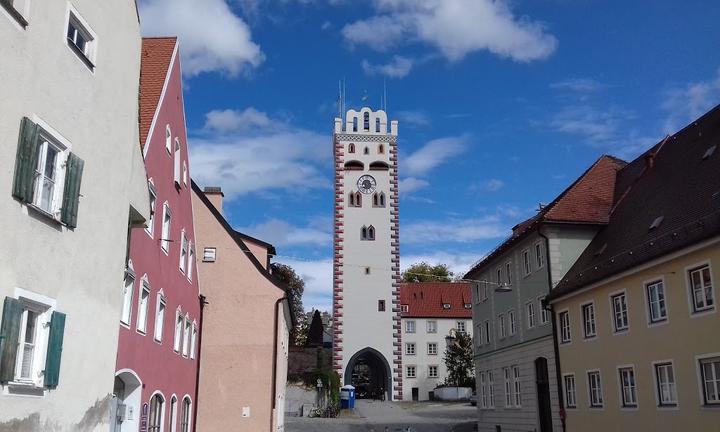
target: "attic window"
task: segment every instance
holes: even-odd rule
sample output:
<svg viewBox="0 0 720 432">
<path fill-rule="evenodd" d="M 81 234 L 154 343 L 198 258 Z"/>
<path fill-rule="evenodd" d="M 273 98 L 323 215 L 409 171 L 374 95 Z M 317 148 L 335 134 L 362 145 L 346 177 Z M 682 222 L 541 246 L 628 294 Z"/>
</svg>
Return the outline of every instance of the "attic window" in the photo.
<svg viewBox="0 0 720 432">
<path fill-rule="evenodd" d="M 472 306 L 471 303 L 465 303 L 464 306 L 465 309 L 471 309 Z"/>
<path fill-rule="evenodd" d="M 715 151 L 717 147 L 717 145 L 714 145 L 707 149 L 702 158 L 702 160 L 705 160 L 711 157 Z"/>
<path fill-rule="evenodd" d="M 405 312 L 405 313 L 409 311 L 409 305 L 405 304 L 403 305 L 401 305 L 401 312 Z"/>
<path fill-rule="evenodd" d="M 664 216 L 660 216 L 656 218 L 655 219 L 652 223 L 649 228 L 649 230 L 653 230 L 659 227 L 663 221 L 664 220 Z"/>
<path fill-rule="evenodd" d="M 451 307 L 450 303 L 443 303 L 442 305 L 443 309 L 447 309 L 446 310 L 451 308 Z"/>
</svg>

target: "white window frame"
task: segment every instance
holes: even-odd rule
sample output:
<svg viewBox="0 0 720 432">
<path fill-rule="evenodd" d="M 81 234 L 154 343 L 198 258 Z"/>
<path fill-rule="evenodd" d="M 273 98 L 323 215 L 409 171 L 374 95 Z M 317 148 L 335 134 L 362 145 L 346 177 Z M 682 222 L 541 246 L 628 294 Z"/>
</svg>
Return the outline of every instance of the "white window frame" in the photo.
<svg viewBox="0 0 720 432">
<path fill-rule="evenodd" d="M 50 325 L 52 314 L 56 308 L 56 300 L 52 298 L 16 287 L 14 291 L 14 298 L 20 301 L 23 309 L 18 338 L 18 348 L 13 379 L 9 384 L 8 393 L 14 393 L 15 389 L 26 388 L 41 391 L 44 387 L 44 373 Z M 29 377 L 23 379 L 20 375 L 25 354 L 23 348 L 27 323 L 28 311 L 32 311 L 36 314 L 35 333 L 32 355 L 32 364 Z M 42 394 L 32 393 L 38 395 L 44 395 L 44 389 Z"/>
<path fill-rule="evenodd" d="M 176 353 L 180 353 L 181 349 L 182 334 L 184 329 L 184 322 L 181 308 L 179 306 L 176 310 L 176 313 L 174 323 L 174 332 L 173 351 Z"/>
<path fill-rule="evenodd" d="M 188 173 L 187 161 L 185 160 L 183 160 L 182 175 L 183 181 L 183 185 L 186 186 L 187 186 Z"/>
<path fill-rule="evenodd" d="M 569 309 L 558 311 L 557 316 L 560 331 L 558 335 L 560 339 L 558 344 L 564 345 L 572 343 L 572 336 Z"/>
<path fill-rule="evenodd" d="M 505 315 L 501 313 L 498 316 L 499 339 L 503 339 L 507 336 L 506 331 L 505 319 Z"/>
<path fill-rule="evenodd" d="M 172 394 L 170 401 L 170 408 L 169 412 L 170 418 L 169 417 L 170 425 L 170 432 L 177 432 L 177 402 L 178 402 L 176 394 Z"/>
<path fill-rule="evenodd" d="M 685 276 L 687 289 L 689 300 L 689 304 L 691 316 L 701 316 L 707 314 L 716 312 L 716 301 L 715 290 L 712 267 L 709 261 L 705 261 L 685 268 Z M 692 283 L 692 273 L 703 269 L 707 267 L 710 277 L 710 300 L 712 301 L 712 305 L 708 306 L 708 297 L 703 286 L 703 298 L 705 306 L 698 308 L 696 307 L 695 296 L 695 289 Z"/>
<path fill-rule="evenodd" d="M 567 373 L 563 375 L 563 383 L 565 403 L 565 408 L 572 409 L 577 408 L 577 401 L 576 382 L 574 373 Z"/>
<path fill-rule="evenodd" d="M 130 261 L 125 272 L 125 276 L 123 279 L 123 304 L 121 312 L 121 323 L 124 327 L 129 328 L 131 324 L 133 305 L 134 293 L 136 277 L 132 267 L 132 262 Z M 130 281 L 129 287 L 128 285 L 128 281 Z"/>
<path fill-rule="evenodd" d="M 193 241 L 189 241 L 188 255 L 187 272 L 187 280 L 192 281 L 194 265 L 195 265 L 195 253 L 194 246 L 192 242 Z"/>
<path fill-rule="evenodd" d="M 466 333 L 466 322 L 464 321 L 457 321 L 456 324 L 456 330 L 460 333 Z"/>
<path fill-rule="evenodd" d="M 0 12 L 7 17 L 18 30 L 22 31 L 26 30 L 26 26 L 28 25 L 30 8 L 30 0 L 15 0 L 11 2 L 10 7 L 27 22 L 25 23 L 21 22 L 9 12 L 4 9 L 6 8 L 0 7 Z"/>
<path fill-rule="evenodd" d="M 33 145 L 40 147 L 37 164 L 34 168 L 33 183 L 33 199 L 30 205 L 35 209 L 51 217 L 56 220 L 60 220 L 60 213 L 62 205 L 62 198 L 64 194 L 64 188 L 67 159 L 70 153 L 69 148 L 58 136 L 58 134 L 51 131 L 44 125 L 39 125 L 38 137 L 36 141 Z M 48 208 L 42 207 L 42 200 L 43 182 L 47 153 L 51 146 L 56 153 L 56 157 L 53 169 L 56 177 L 52 180 L 53 188 Z"/>
<path fill-rule="evenodd" d="M 715 407 L 720 406 L 720 353 L 712 353 L 710 354 L 704 354 L 696 357 L 696 364 L 699 383 L 700 399 L 703 406 L 708 407 Z M 711 369 L 711 377 L 705 374 L 706 371 L 704 367 L 707 363 L 712 364 L 717 364 L 717 366 Z M 713 387 L 715 395 L 714 399 L 708 398 L 708 387 L 709 385 Z"/>
<path fill-rule="evenodd" d="M 476 342 L 478 346 L 482 346 L 483 344 L 483 333 L 482 329 L 483 327 L 483 323 L 479 323 L 477 324 L 476 325 L 476 330 L 473 336 L 476 340 Z"/>
<path fill-rule="evenodd" d="M 438 343 L 436 342 L 428 342 L 427 345 L 427 355 L 434 355 L 432 356 L 438 355 Z"/>
<path fill-rule="evenodd" d="M 416 355 L 416 343 L 414 342 L 406 342 L 405 347 L 405 355 Z"/>
<path fill-rule="evenodd" d="M 544 298 L 547 296 L 543 295 L 537 298 L 538 302 L 538 306 L 540 313 L 540 326 L 548 324 L 550 320 L 550 316 L 549 312 L 550 311 L 545 308 L 544 308 L 542 303 Z"/>
<path fill-rule="evenodd" d="M 147 333 L 147 326 L 151 288 L 147 275 L 144 275 L 138 287 L 139 292 L 138 299 L 138 311 L 136 319 L 136 330 L 139 334 L 146 335 Z M 143 297 L 146 293 L 146 300 L 143 304 Z"/>
<path fill-rule="evenodd" d="M 215 262 L 217 258 L 216 248 L 214 247 L 205 247 L 203 250 L 203 262 Z"/>
<path fill-rule="evenodd" d="M 517 330 L 517 324 L 516 317 L 514 309 L 510 309 L 507 313 L 510 332 L 509 335 L 512 336 L 516 334 Z"/>
<path fill-rule="evenodd" d="M 169 124 L 166 124 L 166 131 L 165 140 L 166 138 L 165 147 L 168 154 L 169 155 L 173 154 L 172 153 L 172 141 L 173 143 L 171 128 Z"/>
<path fill-rule="evenodd" d="M 522 396 L 521 392 L 522 388 L 521 383 L 521 378 L 520 367 L 517 365 L 512 366 L 513 388 L 514 403 L 514 407 L 519 408 L 522 406 Z"/>
<path fill-rule="evenodd" d="M 161 244 L 161 250 L 166 254 L 164 255 L 169 255 L 170 238 L 172 225 L 172 213 L 169 204 L 166 200 L 163 204 L 163 214 L 161 236 L 160 242 Z"/>
<path fill-rule="evenodd" d="M 180 142 L 179 137 L 175 137 L 174 141 L 173 162 L 173 179 L 176 187 L 180 188 L 181 184 L 181 146 Z"/>
<path fill-rule="evenodd" d="M 537 326 L 537 322 L 535 308 L 535 301 L 531 301 L 526 303 L 526 307 L 527 327 L 528 329 L 532 329 Z"/>
<path fill-rule="evenodd" d="M 610 303 L 611 323 L 613 334 L 624 333 L 630 329 L 629 314 L 629 307 L 627 293 L 625 289 L 611 293 L 609 296 Z M 624 305 L 624 312 L 622 309 L 618 310 L 616 308 L 615 298 L 622 298 Z M 618 316 L 622 317 L 624 322 L 620 326 L 617 320 L 618 320 Z"/>
<path fill-rule="evenodd" d="M 484 323 L 485 328 L 484 329 L 485 341 L 486 345 L 491 343 L 491 337 L 490 320 L 485 320 Z"/>
<path fill-rule="evenodd" d="M 402 313 L 406 313 L 409 312 L 409 305 L 405 304 L 401 305 L 401 311 Z"/>
<path fill-rule="evenodd" d="M 532 272 L 532 267 L 530 255 L 530 250 L 528 249 L 524 249 L 521 253 L 522 263 L 523 277 L 525 277 L 529 276 Z"/>
<path fill-rule="evenodd" d="M 181 231 L 181 247 L 180 252 L 179 269 L 181 273 L 186 274 L 186 269 L 188 250 L 188 241 L 184 227 Z"/>
<path fill-rule="evenodd" d="M 677 379 L 674 367 L 674 361 L 671 360 L 652 361 L 653 382 L 655 390 L 654 391 L 657 405 L 659 409 L 666 408 L 676 408 L 679 406 L 678 399 Z M 660 381 L 661 377 L 660 368 L 669 368 L 672 373 L 672 382 L 664 383 Z M 667 386 L 667 391 L 674 399 L 663 400 L 663 386 Z"/>
<path fill-rule="evenodd" d="M 505 265 L 506 277 L 506 281 L 508 286 L 512 285 L 512 266 L 511 261 L 507 261 Z"/>
<path fill-rule="evenodd" d="M 154 340 L 159 343 L 162 343 L 164 327 L 165 316 L 167 308 L 167 301 L 164 294 L 163 289 L 160 289 L 156 296 L 156 310 L 154 326 Z"/>
<path fill-rule="evenodd" d="M 488 282 L 484 283 L 482 292 L 482 296 L 481 300 L 484 302 L 488 300 L 489 296 L 488 295 Z"/>
<path fill-rule="evenodd" d="M 157 195 L 153 181 L 152 177 L 148 182 L 148 186 L 150 202 L 150 216 L 148 221 L 148 225 L 145 229 L 145 232 L 152 238 L 154 238 L 154 227 L 156 219 L 155 217 L 156 211 L 157 199 Z"/>
<path fill-rule="evenodd" d="M 505 404 L 505 408 L 514 408 L 513 402 L 512 387 L 512 373 L 510 367 L 502 367 L 504 382 Z"/>
<path fill-rule="evenodd" d="M 195 359 L 196 355 L 197 339 L 198 333 L 197 323 L 194 319 L 192 323 L 191 333 L 190 354 L 190 359 Z"/>
<path fill-rule="evenodd" d="M 545 258 L 544 255 L 544 249 L 543 244 L 540 240 L 534 244 L 535 258 L 536 258 L 535 263 L 537 267 L 537 269 L 540 269 L 544 267 Z"/>
<path fill-rule="evenodd" d="M 599 369 L 594 369 L 592 370 L 587 370 L 586 373 L 587 380 L 588 402 L 588 407 L 591 409 L 604 409 L 604 399 L 602 385 L 602 377 L 601 373 Z M 597 391 L 594 391 L 593 386 L 594 381 L 597 383 Z M 597 382 L 592 378 L 597 375 Z M 597 396 L 599 400 L 596 400 L 594 396 Z"/>
<path fill-rule="evenodd" d="M 191 323 L 189 315 L 186 313 L 183 323 L 183 335 L 182 356 L 188 359 L 189 355 L 190 334 L 191 332 Z"/>
<path fill-rule="evenodd" d="M 655 278 L 643 282 L 644 293 L 646 304 L 646 312 L 647 322 L 650 327 L 664 324 L 669 321 L 667 291 L 665 285 L 665 281 L 663 277 Z M 661 286 L 662 300 L 651 298 L 650 288 Z M 664 316 L 653 317 L 653 303 L 658 302 L 658 310 L 660 310 L 660 303 L 664 308 Z"/>
<path fill-rule="evenodd" d="M 430 333 L 433 334 L 437 333 L 437 321 L 435 320 L 428 320 L 426 323 L 426 333 Z"/>
<path fill-rule="evenodd" d="M 583 339 L 587 340 L 597 338 L 597 324 L 595 310 L 595 306 L 594 301 L 590 301 L 584 303 L 580 305 L 583 327 Z M 586 310 L 590 311 L 590 316 L 586 316 Z"/>
<path fill-rule="evenodd" d="M 417 378 L 417 373 L 416 366 L 414 365 L 406 365 L 406 378 L 410 378 L 413 379 Z M 411 372 L 412 370 L 412 374 Z"/>
<path fill-rule="evenodd" d="M 477 404 L 483 409 L 488 409 L 488 399 L 485 376 L 485 372 L 479 372 L 480 394 L 480 399 Z"/>
<path fill-rule="evenodd" d="M 412 334 L 416 333 L 416 322 L 413 320 L 407 320 L 405 323 L 405 333 Z"/>
<path fill-rule="evenodd" d="M 68 39 L 68 31 L 71 20 L 76 30 L 85 40 L 85 46 L 81 53 L 89 63 L 88 67 L 93 74 L 94 69 L 97 64 L 98 45 L 99 43 L 97 35 L 85 19 L 70 2 L 68 2 L 65 20 L 65 25 L 63 28 L 63 39 L 68 49 L 76 55 L 80 55 L 76 51 L 81 49 Z"/>
<path fill-rule="evenodd" d="M 492 409 L 493 408 L 495 407 L 494 390 L 494 384 L 493 373 L 492 369 L 487 371 L 488 389 L 488 407 Z"/>
<path fill-rule="evenodd" d="M 502 266 L 501 266 L 496 269 L 496 273 L 497 283 L 499 287 L 502 283 Z"/>
<path fill-rule="evenodd" d="M 439 369 L 437 365 L 428 365 L 428 378 L 439 378 Z M 433 375 L 433 371 L 434 369 L 434 373 Z"/>
<path fill-rule="evenodd" d="M 638 388 L 634 365 L 622 365 L 617 367 L 618 386 L 620 407 L 622 409 L 638 409 Z M 624 378 L 626 374 L 633 379 L 630 386 L 626 386 Z"/>
</svg>

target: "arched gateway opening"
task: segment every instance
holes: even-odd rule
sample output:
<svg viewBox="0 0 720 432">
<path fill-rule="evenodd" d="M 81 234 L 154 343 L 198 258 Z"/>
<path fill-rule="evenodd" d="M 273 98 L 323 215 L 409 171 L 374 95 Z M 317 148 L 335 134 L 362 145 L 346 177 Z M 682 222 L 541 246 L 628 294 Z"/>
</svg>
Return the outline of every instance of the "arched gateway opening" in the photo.
<svg viewBox="0 0 720 432">
<path fill-rule="evenodd" d="M 381 353 L 374 349 L 368 347 L 359 351 L 350 359 L 345 370 L 344 384 L 350 384 L 354 386 L 356 390 L 356 398 L 361 399 L 374 399 L 391 400 L 391 372 L 389 364 Z"/>
</svg>

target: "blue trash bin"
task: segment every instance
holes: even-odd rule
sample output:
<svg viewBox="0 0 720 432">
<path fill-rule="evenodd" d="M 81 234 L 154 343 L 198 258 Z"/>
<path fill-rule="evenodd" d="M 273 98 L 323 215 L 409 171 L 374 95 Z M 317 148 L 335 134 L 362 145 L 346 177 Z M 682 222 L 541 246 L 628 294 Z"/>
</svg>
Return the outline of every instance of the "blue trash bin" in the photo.
<svg viewBox="0 0 720 432">
<path fill-rule="evenodd" d="M 346 385 L 341 388 L 340 393 L 340 401 L 341 409 L 353 409 L 355 404 L 355 388 L 350 385 Z"/>
<path fill-rule="evenodd" d="M 355 396 L 355 389 L 353 386 L 349 385 L 350 386 L 345 386 L 349 393 L 348 406 L 349 409 L 354 409 L 356 397 Z"/>
</svg>

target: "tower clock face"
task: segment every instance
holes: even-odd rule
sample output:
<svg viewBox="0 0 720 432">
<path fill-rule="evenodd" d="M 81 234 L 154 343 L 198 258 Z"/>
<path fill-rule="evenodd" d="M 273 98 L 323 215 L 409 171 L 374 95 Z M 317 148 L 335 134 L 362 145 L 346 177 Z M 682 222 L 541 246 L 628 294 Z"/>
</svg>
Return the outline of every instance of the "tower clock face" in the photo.
<svg viewBox="0 0 720 432">
<path fill-rule="evenodd" d="M 362 175 L 358 180 L 357 184 L 358 188 L 361 192 L 365 194 L 369 194 L 375 191 L 376 185 L 376 180 L 372 176 L 368 175 Z"/>
</svg>

